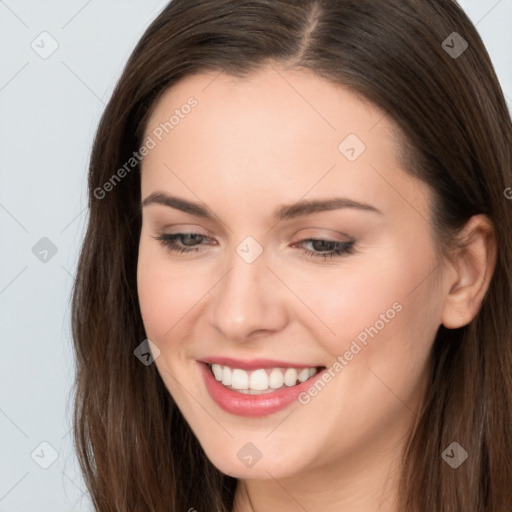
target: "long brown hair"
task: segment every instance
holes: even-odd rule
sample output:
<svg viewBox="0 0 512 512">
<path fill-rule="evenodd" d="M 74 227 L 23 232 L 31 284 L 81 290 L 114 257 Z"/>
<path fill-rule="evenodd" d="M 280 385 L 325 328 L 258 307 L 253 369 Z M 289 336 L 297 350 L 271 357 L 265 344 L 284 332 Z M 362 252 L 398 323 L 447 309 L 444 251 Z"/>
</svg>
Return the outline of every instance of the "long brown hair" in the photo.
<svg viewBox="0 0 512 512">
<path fill-rule="evenodd" d="M 187 75 L 209 70 L 242 76 L 271 61 L 310 69 L 334 83 L 345 85 L 383 109 L 401 128 L 409 172 L 432 187 L 435 198 L 435 235 L 443 251 L 455 243 L 458 230 L 475 214 L 485 213 L 494 224 L 498 250 L 496 268 L 479 313 L 468 326 L 450 330 L 440 326 L 432 351 L 432 369 L 425 404 L 407 448 L 400 495 L 403 512 L 504 512 L 512 507 L 512 333 L 511 296 L 512 270 L 511 203 L 503 192 L 512 185 L 512 127 L 504 96 L 487 52 L 474 26 L 453 0 L 173 0 L 153 22 L 134 49 L 102 117 L 93 146 L 88 179 L 90 216 L 80 255 L 72 302 L 72 328 L 76 361 L 74 436 L 80 465 L 94 505 L 101 512 L 231 511 L 237 480 L 219 472 L 208 459 L 164 385 L 154 364 L 145 367 L 134 355 L 134 349 L 146 338 L 137 297 L 136 270 L 141 221 L 139 164 L 125 167 L 140 146 L 150 111 L 165 90 Z M 455 440 L 469 453 L 468 459 L 455 471 L 440 455 Z M 125 165 L 121 180 L 112 178 Z"/>
</svg>

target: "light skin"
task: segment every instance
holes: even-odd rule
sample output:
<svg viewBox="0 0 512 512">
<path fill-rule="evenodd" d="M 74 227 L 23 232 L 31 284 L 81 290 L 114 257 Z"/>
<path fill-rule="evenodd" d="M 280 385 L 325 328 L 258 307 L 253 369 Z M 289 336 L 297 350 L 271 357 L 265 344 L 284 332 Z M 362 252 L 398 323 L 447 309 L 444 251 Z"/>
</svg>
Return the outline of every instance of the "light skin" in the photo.
<svg viewBox="0 0 512 512">
<path fill-rule="evenodd" d="M 137 274 L 140 305 L 147 336 L 161 351 L 155 362 L 163 381 L 213 464 L 221 471 L 239 479 L 234 512 L 310 510 L 365 512 L 394 512 L 401 458 L 407 434 L 417 417 L 426 388 L 427 362 L 437 329 L 442 324 L 450 328 L 466 325 L 478 312 L 493 269 L 495 255 L 491 225 L 485 216 L 474 216 L 465 227 L 471 241 L 465 251 L 447 262 L 438 255 L 430 227 L 432 194 L 427 186 L 400 168 L 396 130 L 391 120 L 373 105 L 307 70 L 295 70 L 273 63 L 243 79 L 211 72 L 188 77 L 167 91 L 155 107 L 147 126 L 146 137 L 193 95 L 199 103 L 143 158 L 141 180 L 141 200 L 159 191 L 201 205 L 213 214 L 210 220 L 157 203 L 144 205 Z M 397 302 L 403 307 L 306 406 L 296 402 L 282 411 L 260 418 L 237 417 L 221 409 L 209 396 L 196 361 L 214 355 L 241 359 L 268 358 L 328 368 L 349 349 L 353 340 Z M 271 215 L 282 205 L 341 197 L 373 206 L 378 212 L 350 207 L 313 213 L 275 222 Z M 187 232 L 201 235 L 194 246 L 179 238 L 176 245 L 199 250 L 187 253 L 172 252 L 154 237 Z M 354 241 L 354 252 L 327 259 L 307 256 L 307 250 L 323 254 L 334 247 L 304 240 Z M 367 148 L 352 162 L 337 147 L 350 134 L 355 134 Z M 251 235 L 264 251 L 250 264 L 237 253 L 238 245 Z M 255 465 L 247 468 L 236 454 L 249 441 L 263 454 Z"/>
</svg>

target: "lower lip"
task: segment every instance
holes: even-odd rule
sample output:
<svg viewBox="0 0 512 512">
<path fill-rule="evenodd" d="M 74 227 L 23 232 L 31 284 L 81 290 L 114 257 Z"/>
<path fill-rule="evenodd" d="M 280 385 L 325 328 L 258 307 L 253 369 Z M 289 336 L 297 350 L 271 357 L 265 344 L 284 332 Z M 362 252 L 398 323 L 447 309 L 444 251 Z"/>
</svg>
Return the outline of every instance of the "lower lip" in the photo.
<svg viewBox="0 0 512 512">
<path fill-rule="evenodd" d="M 285 408 L 297 399 L 299 394 L 307 390 L 320 377 L 324 370 L 320 371 L 308 380 L 293 387 L 284 387 L 273 392 L 259 395 L 250 395 L 236 392 L 227 388 L 214 378 L 209 366 L 205 363 L 199 362 L 207 390 L 214 401 L 224 410 L 229 413 L 240 416 L 257 417 L 266 416 L 277 412 Z"/>
</svg>

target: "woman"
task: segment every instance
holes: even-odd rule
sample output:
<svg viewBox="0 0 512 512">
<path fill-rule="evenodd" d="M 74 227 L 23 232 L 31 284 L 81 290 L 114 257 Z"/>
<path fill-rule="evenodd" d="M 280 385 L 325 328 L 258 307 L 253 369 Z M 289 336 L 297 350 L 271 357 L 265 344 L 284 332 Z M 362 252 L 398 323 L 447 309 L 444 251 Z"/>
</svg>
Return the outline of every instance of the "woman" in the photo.
<svg viewBox="0 0 512 512">
<path fill-rule="evenodd" d="M 77 361 L 75 431 L 79 460 L 97 511 L 216 511 L 319 510 L 446 512 L 502 512 L 512 504 L 512 468 L 507 452 L 512 443 L 511 207 L 505 192 L 512 183 L 512 133 L 510 117 L 490 59 L 473 25 L 454 1 L 286 0 L 173 0 L 149 27 L 131 56 L 103 116 L 94 143 L 89 174 L 90 216 L 73 295 L 73 331 Z"/>
</svg>

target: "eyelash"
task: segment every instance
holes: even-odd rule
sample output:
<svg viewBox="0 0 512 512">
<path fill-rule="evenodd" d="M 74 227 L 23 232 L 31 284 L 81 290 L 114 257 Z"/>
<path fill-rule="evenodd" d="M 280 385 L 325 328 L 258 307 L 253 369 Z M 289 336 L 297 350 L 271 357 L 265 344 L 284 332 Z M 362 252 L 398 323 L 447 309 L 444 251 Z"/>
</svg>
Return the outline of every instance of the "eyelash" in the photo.
<svg viewBox="0 0 512 512">
<path fill-rule="evenodd" d="M 334 245 L 335 248 L 325 253 L 303 249 L 307 256 L 313 258 L 323 258 L 324 261 L 334 257 L 340 257 L 352 254 L 355 252 L 354 247 L 356 241 L 339 241 L 309 238 L 300 241 L 299 243 L 316 242 L 324 242 L 325 244 Z M 163 234 L 154 238 L 160 241 L 160 243 L 168 249 L 180 253 L 198 252 L 199 249 L 193 248 L 181 247 L 176 244 L 176 240 L 186 236 L 193 237 L 200 237 L 207 240 L 206 236 L 195 233 L 177 233 L 175 234 Z"/>
</svg>

